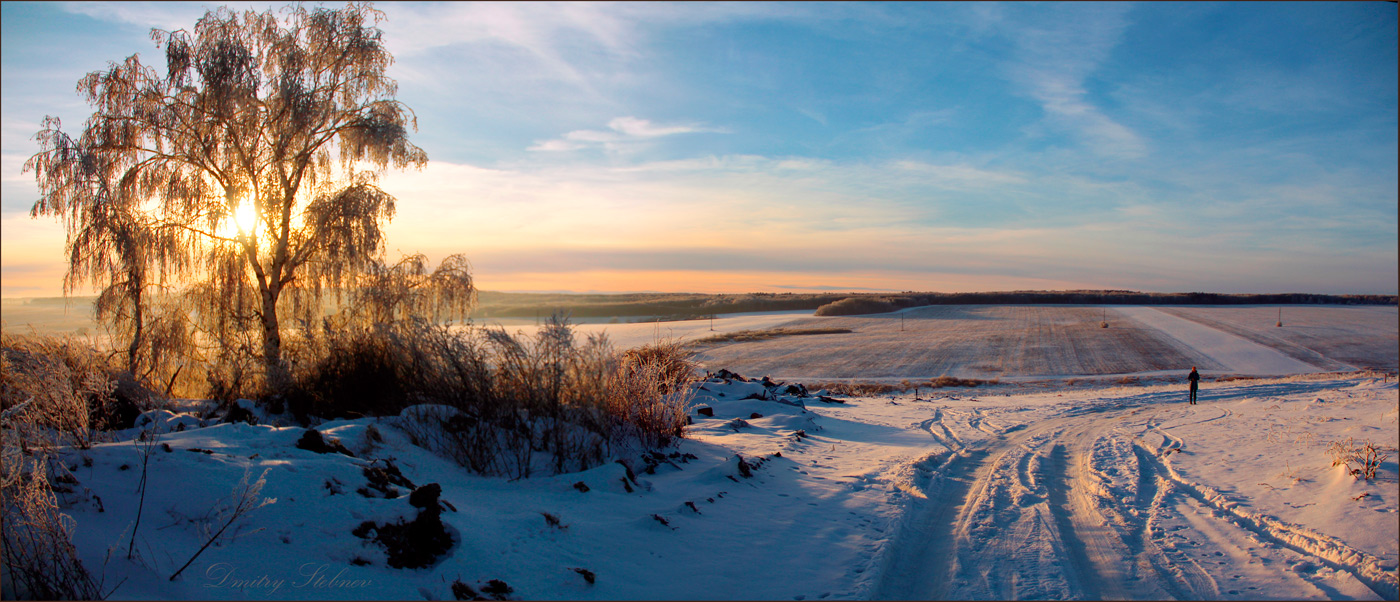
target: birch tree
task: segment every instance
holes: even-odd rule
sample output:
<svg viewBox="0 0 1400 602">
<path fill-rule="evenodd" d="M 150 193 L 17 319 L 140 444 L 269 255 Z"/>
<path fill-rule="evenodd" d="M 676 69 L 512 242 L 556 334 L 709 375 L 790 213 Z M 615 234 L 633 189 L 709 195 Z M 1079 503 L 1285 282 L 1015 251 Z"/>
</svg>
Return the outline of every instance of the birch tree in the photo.
<svg viewBox="0 0 1400 602">
<path fill-rule="evenodd" d="M 59 217 L 68 233 L 69 270 L 65 288 L 85 281 L 103 287 L 108 306 L 124 317 L 135 347 L 145 328 L 143 293 L 155 283 L 170 280 L 187 283 L 189 306 L 216 339 L 256 330 L 267 379 L 275 384 L 288 376 L 282 341 L 287 312 L 316 312 L 325 294 L 355 288 L 358 278 L 383 263 L 383 224 L 394 216 L 396 199 L 375 184 L 386 169 L 422 168 L 428 156 L 408 139 L 417 126 L 414 112 L 396 99 L 396 82 L 385 75 L 392 60 L 377 26 L 384 15 L 367 4 L 351 3 L 340 9 L 288 7 L 279 12 L 236 12 L 224 7 L 207 12 L 190 31 L 152 29 L 151 38 L 164 57 L 164 66 L 147 65 L 138 54 L 83 77 L 77 88 L 95 110 L 76 139 L 63 133 L 59 119 L 47 117 L 37 138 L 42 148 L 25 166 L 36 173 L 41 195 L 31 215 Z M 465 312 L 474 295 L 446 295 L 450 309 Z M 470 288 L 470 276 L 462 272 L 453 283 Z"/>
</svg>

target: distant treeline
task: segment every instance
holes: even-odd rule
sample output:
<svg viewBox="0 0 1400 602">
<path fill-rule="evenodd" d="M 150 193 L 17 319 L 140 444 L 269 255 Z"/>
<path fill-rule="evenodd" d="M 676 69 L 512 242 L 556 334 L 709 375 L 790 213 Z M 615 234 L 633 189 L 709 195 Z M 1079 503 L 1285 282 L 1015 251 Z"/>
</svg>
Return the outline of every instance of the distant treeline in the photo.
<svg viewBox="0 0 1400 602">
<path fill-rule="evenodd" d="M 816 315 L 826 316 L 883 313 L 916 306 L 969 304 L 982 305 L 1030 304 L 1177 305 L 1312 304 L 1371 305 L 1397 305 L 1397 295 L 1329 295 L 1294 293 L 1280 294 L 1153 293 L 1122 290 L 1071 290 L 956 293 L 915 292 L 887 293 L 752 293 L 740 294 L 656 293 L 599 294 L 478 292 L 478 306 L 472 315 L 474 319 L 546 317 L 559 310 L 576 317 L 626 317 L 663 320 L 701 318 L 717 314 L 771 311 L 815 310 Z M 24 304 L 90 312 L 92 297 L 26 299 Z"/>
<path fill-rule="evenodd" d="M 662 319 L 684 319 L 708 316 L 715 314 L 772 311 L 812 310 L 848 297 L 848 293 L 763 293 L 729 294 L 665 293 L 587 294 L 507 293 L 483 291 L 478 293 L 479 304 L 473 318 L 524 318 L 549 315 L 556 311 L 566 311 L 574 317 L 644 317 Z"/>
<path fill-rule="evenodd" d="M 692 294 L 686 293 L 590 294 L 557 294 L 481 292 L 475 318 L 547 316 L 557 310 L 569 311 L 575 317 L 643 316 L 662 319 L 679 319 L 701 317 L 716 314 L 766 311 L 815 310 L 816 315 L 847 315 L 888 312 L 915 306 L 971 304 L 987 305 L 1027 304 L 1139 305 L 1339 304 L 1344 305 L 1397 305 L 1397 295 L 1329 295 L 1294 293 L 1276 294 L 1152 293 L 1123 290 L 1073 290 L 1069 291 L 1026 291 L 955 293 L 909 292 L 887 294 L 807 293 Z"/>
<path fill-rule="evenodd" d="M 1397 305 L 1397 295 L 1329 295 L 1294 293 L 1276 294 L 1226 294 L 1195 292 L 1187 293 L 1150 293 L 1122 290 L 1076 290 L 1072 291 L 1025 291 L 958 293 L 903 293 L 891 295 L 854 295 L 816 308 L 815 316 L 851 315 L 888 312 L 910 307 L 936 305 L 1076 304 L 1091 305 L 1266 305 L 1289 304 L 1392 305 Z"/>
</svg>

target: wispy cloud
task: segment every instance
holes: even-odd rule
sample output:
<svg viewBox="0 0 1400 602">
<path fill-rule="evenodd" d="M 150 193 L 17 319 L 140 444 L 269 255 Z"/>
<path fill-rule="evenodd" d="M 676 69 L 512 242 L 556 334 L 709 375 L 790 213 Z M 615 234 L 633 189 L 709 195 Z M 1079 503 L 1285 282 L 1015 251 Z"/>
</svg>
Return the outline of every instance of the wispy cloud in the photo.
<svg viewBox="0 0 1400 602">
<path fill-rule="evenodd" d="M 601 148 L 611 151 L 618 151 L 642 141 L 673 135 L 695 133 L 727 133 L 723 128 L 710 128 L 695 124 L 683 124 L 661 125 L 653 123 L 648 120 L 627 116 L 613 119 L 608 123 L 608 130 L 577 130 L 566 133 L 560 138 L 538 142 L 526 150 L 535 151 L 559 152 L 593 148 Z"/>
<path fill-rule="evenodd" d="M 134 25 L 145 28 L 153 27 L 169 30 L 192 29 L 195 23 L 212 6 L 194 3 L 176 2 L 62 2 L 58 4 L 67 12 L 84 15 L 99 20 Z M 268 3 L 236 2 L 222 3 L 233 10 L 245 10 L 251 8 L 257 10 L 266 10 Z"/>
<path fill-rule="evenodd" d="M 1107 60 L 1129 24 L 1127 17 L 1129 6 L 1121 3 L 1067 4 L 1048 5 L 1045 10 L 1017 11 L 1017 15 L 1031 18 L 1026 22 L 1015 22 L 1000 13 L 982 13 L 982 18 L 1001 25 L 996 29 L 1013 44 L 1012 62 L 1007 67 L 1007 73 L 1030 96 L 1040 103 L 1050 127 L 1074 135 L 1099 156 L 1135 158 L 1143 156 L 1148 150 L 1147 142 L 1136 132 L 1109 116 L 1089 98 L 1085 82 Z"/>
</svg>

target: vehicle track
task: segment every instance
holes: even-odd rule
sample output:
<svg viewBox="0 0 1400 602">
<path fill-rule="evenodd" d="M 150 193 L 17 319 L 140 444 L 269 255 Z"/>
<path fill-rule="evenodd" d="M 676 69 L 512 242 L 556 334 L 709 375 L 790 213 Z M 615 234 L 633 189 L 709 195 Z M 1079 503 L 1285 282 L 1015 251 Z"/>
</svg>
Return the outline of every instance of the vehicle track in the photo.
<svg viewBox="0 0 1400 602">
<path fill-rule="evenodd" d="M 1105 400 L 1095 406 L 1069 409 L 1060 416 L 1010 428 L 981 439 L 958 437 L 957 429 L 984 435 L 980 415 L 973 415 L 964 425 L 942 410 L 918 426 L 955 453 L 927 482 L 924 498 L 913 501 L 903 529 L 885 553 L 884 569 L 871 595 L 877 599 L 1247 599 L 1260 596 L 1260 588 L 1287 582 L 1320 598 L 1396 597 L 1395 574 L 1386 572 L 1380 561 L 1331 537 L 1244 509 L 1217 491 L 1181 476 L 1171 465 L 1170 456 L 1188 445 L 1164 427 L 1159 410 L 1148 409 L 1163 400 L 1160 392 Z M 1195 422 L 1228 420 L 1233 414 L 1228 408 L 1191 408 Z"/>
</svg>

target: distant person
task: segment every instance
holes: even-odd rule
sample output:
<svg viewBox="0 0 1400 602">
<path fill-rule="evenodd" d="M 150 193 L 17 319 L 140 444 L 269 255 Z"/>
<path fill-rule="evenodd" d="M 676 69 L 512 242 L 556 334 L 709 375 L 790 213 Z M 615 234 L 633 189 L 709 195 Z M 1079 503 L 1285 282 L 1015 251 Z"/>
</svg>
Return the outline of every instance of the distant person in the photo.
<svg viewBox="0 0 1400 602">
<path fill-rule="evenodd" d="M 1189 399 L 1189 403 L 1194 405 L 1197 401 L 1198 382 L 1201 377 L 1194 366 L 1188 376 L 1190 396 Z"/>
</svg>

